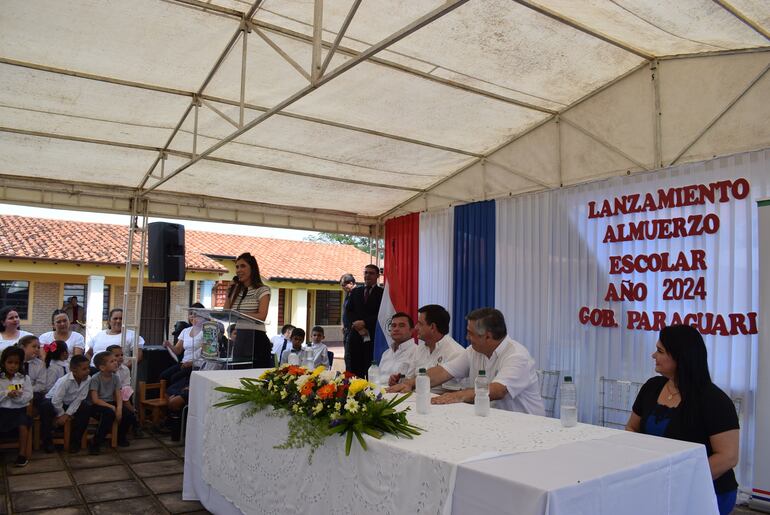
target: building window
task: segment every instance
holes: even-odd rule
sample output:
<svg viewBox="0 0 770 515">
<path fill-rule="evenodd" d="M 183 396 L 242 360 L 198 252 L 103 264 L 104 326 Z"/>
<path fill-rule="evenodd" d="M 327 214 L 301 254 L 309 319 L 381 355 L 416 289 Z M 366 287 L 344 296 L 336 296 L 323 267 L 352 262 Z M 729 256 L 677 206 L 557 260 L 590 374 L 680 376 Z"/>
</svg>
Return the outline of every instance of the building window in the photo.
<svg viewBox="0 0 770 515">
<path fill-rule="evenodd" d="M 0 306 L 11 306 L 15 308 L 20 318 L 24 320 L 28 320 L 29 296 L 29 291 L 30 283 L 27 281 L 0 281 Z"/>
<path fill-rule="evenodd" d="M 221 281 L 216 283 L 212 293 L 213 300 L 212 298 L 213 307 L 224 307 L 225 303 L 227 299 L 227 293 L 231 282 Z"/>
<path fill-rule="evenodd" d="M 316 325 L 328 326 L 333 325 L 340 325 L 341 321 L 341 296 L 342 292 L 338 291 L 322 290 L 316 290 L 315 321 Z"/>
<path fill-rule="evenodd" d="M 86 284 L 74 284 L 66 283 L 64 286 L 64 294 L 62 302 L 62 306 L 67 306 L 70 297 L 74 296 L 78 299 L 78 303 L 85 311 L 87 308 L 87 297 L 88 293 Z M 110 286 L 105 284 L 103 292 L 102 320 L 108 320 L 109 316 L 110 296 Z M 83 322 L 85 322 L 85 312 L 81 317 Z"/>
<path fill-rule="evenodd" d="M 278 313 L 278 321 L 277 326 L 281 327 L 285 324 L 285 320 L 287 319 L 285 310 L 286 292 L 285 288 L 279 288 Z"/>
</svg>

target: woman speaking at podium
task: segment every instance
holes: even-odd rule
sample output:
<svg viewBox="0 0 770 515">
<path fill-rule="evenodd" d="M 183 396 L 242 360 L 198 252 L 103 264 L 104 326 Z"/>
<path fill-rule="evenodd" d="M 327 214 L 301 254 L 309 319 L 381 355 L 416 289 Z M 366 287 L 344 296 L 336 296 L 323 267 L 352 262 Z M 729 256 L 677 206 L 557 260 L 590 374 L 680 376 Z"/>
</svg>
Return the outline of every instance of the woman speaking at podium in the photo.
<svg viewBox="0 0 770 515">
<path fill-rule="evenodd" d="M 270 289 L 262 283 L 258 265 L 254 256 L 247 252 L 237 257 L 236 262 L 236 275 L 229 289 L 224 308 L 231 309 L 260 321 L 239 320 L 236 325 L 237 335 L 233 353 L 233 360 L 234 364 L 239 361 L 238 357 L 244 358 L 250 355 L 253 368 L 269 368 L 275 366 L 271 354 L 272 346 L 266 334 L 266 329 L 263 322 L 267 316 L 270 298 Z"/>
</svg>

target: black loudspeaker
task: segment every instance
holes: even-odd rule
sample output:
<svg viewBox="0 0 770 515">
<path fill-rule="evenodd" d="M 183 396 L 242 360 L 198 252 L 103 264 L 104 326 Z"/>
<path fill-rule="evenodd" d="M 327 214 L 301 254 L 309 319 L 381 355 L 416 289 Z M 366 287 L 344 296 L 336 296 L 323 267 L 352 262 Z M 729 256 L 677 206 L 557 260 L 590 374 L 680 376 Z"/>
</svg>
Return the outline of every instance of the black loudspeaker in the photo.
<svg viewBox="0 0 770 515">
<path fill-rule="evenodd" d="M 165 283 L 185 280 L 185 250 L 184 225 L 162 222 L 154 222 L 149 224 L 148 243 L 148 267 L 149 281 Z"/>
</svg>

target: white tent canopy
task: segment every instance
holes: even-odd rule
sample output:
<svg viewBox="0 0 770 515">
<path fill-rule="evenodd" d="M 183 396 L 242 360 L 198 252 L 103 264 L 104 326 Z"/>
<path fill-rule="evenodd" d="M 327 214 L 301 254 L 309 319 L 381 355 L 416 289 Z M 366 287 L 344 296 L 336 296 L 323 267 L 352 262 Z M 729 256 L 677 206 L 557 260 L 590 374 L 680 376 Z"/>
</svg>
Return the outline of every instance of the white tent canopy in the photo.
<svg viewBox="0 0 770 515">
<path fill-rule="evenodd" d="M 149 215 L 367 234 L 385 218 L 408 212 L 550 188 L 770 146 L 770 5 L 764 0 L 676 0 L 518 0 L 266 0 L 253 3 L 237 0 L 80 0 L 76 1 L 10 0 L 0 13 L 0 202 L 129 213 L 131 198 L 147 198 Z"/>
</svg>

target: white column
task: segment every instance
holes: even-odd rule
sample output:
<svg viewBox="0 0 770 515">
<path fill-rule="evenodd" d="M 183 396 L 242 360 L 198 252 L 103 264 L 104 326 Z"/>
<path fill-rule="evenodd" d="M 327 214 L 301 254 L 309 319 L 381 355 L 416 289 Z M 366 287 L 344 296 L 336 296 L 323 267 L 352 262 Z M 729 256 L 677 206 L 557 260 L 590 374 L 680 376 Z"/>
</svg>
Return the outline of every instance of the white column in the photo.
<svg viewBox="0 0 770 515">
<path fill-rule="evenodd" d="M 103 320 L 102 316 L 103 312 L 104 292 L 104 276 L 88 276 L 87 289 L 88 294 L 86 314 L 86 343 L 99 332 L 103 329 Z"/>
<path fill-rule="evenodd" d="M 308 289 L 296 289 L 292 291 L 292 309 L 291 324 L 296 327 L 305 329 L 307 324 L 308 308 Z"/>
<path fill-rule="evenodd" d="M 201 281 L 200 296 L 200 302 L 208 309 L 213 309 L 213 290 L 215 283 L 214 281 L 210 281 Z"/>
<path fill-rule="evenodd" d="M 279 289 L 270 287 L 270 299 L 266 322 L 266 331 L 268 336 L 271 337 L 276 334 L 277 334 L 280 329 L 278 326 L 279 298 Z"/>
</svg>

